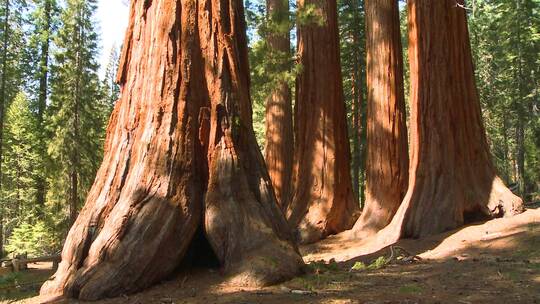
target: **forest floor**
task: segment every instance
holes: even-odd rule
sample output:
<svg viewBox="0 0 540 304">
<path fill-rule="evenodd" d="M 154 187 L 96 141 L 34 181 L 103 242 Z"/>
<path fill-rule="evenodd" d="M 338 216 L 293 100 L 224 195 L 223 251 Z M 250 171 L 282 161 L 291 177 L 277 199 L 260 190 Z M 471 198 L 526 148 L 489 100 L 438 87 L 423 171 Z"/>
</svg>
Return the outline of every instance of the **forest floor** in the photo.
<svg viewBox="0 0 540 304">
<path fill-rule="evenodd" d="M 389 261 L 392 249 L 386 248 L 370 254 L 365 248 L 371 247 L 364 241 L 348 241 L 345 234 L 332 237 L 324 241 L 301 249 L 310 270 L 307 274 L 277 286 L 259 289 L 242 288 L 228 285 L 215 269 L 194 269 L 180 273 L 169 280 L 142 293 L 92 303 L 106 304 L 125 303 L 135 304 L 158 303 L 246 304 L 259 303 L 281 304 L 290 303 L 366 304 L 407 303 L 540 303 L 540 209 L 530 209 L 519 216 L 478 223 L 453 231 L 421 240 L 404 240 L 393 246 L 394 258 Z M 40 303 L 37 297 L 18 302 L 31 304 Z M 413 259 L 400 248 L 417 257 Z"/>
</svg>

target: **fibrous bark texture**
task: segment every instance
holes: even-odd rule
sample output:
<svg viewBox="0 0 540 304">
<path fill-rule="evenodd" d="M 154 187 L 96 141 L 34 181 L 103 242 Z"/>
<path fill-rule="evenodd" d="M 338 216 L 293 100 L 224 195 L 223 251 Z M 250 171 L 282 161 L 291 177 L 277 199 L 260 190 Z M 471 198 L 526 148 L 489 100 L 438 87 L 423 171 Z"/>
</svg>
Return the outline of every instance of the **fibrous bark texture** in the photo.
<svg viewBox="0 0 540 304">
<path fill-rule="evenodd" d="M 368 148 L 366 174 L 366 201 L 364 209 L 360 218 L 353 228 L 353 236 L 358 237 L 367 236 L 377 232 L 389 224 L 403 199 L 407 190 L 408 168 L 408 144 L 403 83 L 403 62 L 400 29 L 398 1 L 392 0 L 366 0 L 367 46 L 367 80 L 368 96 L 367 127 L 367 142 Z"/>
<path fill-rule="evenodd" d="M 267 100 L 266 107 L 266 134 L 265 157 L 266 164 L 273 184 L 277 200 L 283 210 L 285 210 L 290 200 L 291 181 L 294 152 L 293 151 L 293 131 L 292 114 L 291 91 L 286 81 L 278 81 L 276 86 Z M 284 71 L 288 68 L 287 59 L 288 61 L 290 50 L 290 40 L 288 32 L 283 34 L 279 32 L 270 34 L 267 41 L 270 49 L 274 56 L 282 60 L 280 69 Z M 289 5 L 288 0 L 267 0 L 267 11 L 269 20 L 274 24 L 281 28 L 283 24 L 289 22 Z"/>
<path fill-rule="evenodd" d="M 522 200 L 513 194 L 496 174 L 487 144 L 474 77 L 464 1 L 448 0 L 433 1 L 427 0 L 409 0 L 408 5 L 409 27 L 409 54 L 411 66 L 411 160 L 408 192 L 390 225 L 379 234 L 389 242 L 401 237 L 422 237 L 462 226 L 467 220 L 482 217 L 510 216 L 523 211 Z"/>
<path fill-rule="evenodd" d="M 343 96 L 339 54 L 339 42 L 336 5 L 336 0 L 298 0 L 299 10 L 311 6 L 317 14 L 316 21 L 298 25 L 298 50 L 302 71 L 297 80 L 295 115 L 295 159 L 294 178 L 295 188 L 293 198 L 287 212 L 290 224 L 297 228 L 297 236 L 300 242 L 307 243 L 316 241 L 328 235 L 350 229 L 356 220 L 359 207 L 353 193 L 350 172 L 350 150 L 347 133 L 347 122 Z"/>
<path fill-rule="evenodd" d="M 138 291 L 159 281 L 177 268 L 200 225 L 206 237 L 225 272 L 239 285 L 267 285 L 296 275 L 303 264 L 284 217 L 277 204 L 263 158 L 258 149 L 252 127 L 246 38 L 242 1 L 232 0 L 137 0 L 131 2 L 130 22 L 125 39 L 118 78 L 121 88 L 121 97 L 115 107 L 108 126 L 104 160 L 84 207 L 67 237 L 58 271 L 41 289 L 43 295 L 70 297 L 91 300 Z"/>
</svg>

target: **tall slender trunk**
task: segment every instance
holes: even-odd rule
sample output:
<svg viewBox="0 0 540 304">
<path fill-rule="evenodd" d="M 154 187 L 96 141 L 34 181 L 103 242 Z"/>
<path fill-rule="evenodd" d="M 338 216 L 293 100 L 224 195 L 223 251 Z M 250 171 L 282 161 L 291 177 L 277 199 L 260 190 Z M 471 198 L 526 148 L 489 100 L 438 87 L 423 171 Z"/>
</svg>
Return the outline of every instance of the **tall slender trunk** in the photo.
<svg viewBox="0 0 540 304">
<path fill-rule="evenodd" d="M 524 121 L 526 118 L 520 115 L 517 120 L 516 133 L 515 132 L 516 140 L 516 160 L 517 170 L 518 192 L 521 197 L 525 199 L 527 181 L 526 183 L 525 162 L 525 132 Z"/>
<path fill-rule="evenodd" d="M 82 59 L 81 60 L 82 47 L 84 44 L 85 34 L 84 25 L 79 24 L 78 34 L 77 35 L 76 63 L 75 87 L 73 99 L 73 110 L 72 114 L 73 118 L 72 123 L 73 141 L 71 149 L 71 170 L 69 178 L 70 180 L 69 215 L 69 226 L 73 225 L 77 217 L 78 202 L 79 200 L 78 177 L 80 173 L 79 163 L 80 153 L 80 112 L 80 99 L 82 98 L 81 85 L 81 76 L 83 72 Z M 85 16 L 79 7 L 79 20 L 84 20 Z"/>
<path fill-rule="evenodd" d="M 367 48 L 367 81 L 368 97 L 367 140 L 368 150 L 366 172 L 366 200 L 364 209 L 360 218 L 353 229 L 354 237 L 366 236 L 377 232 L 389 224 L 400 204 L 407 190 L 408 158 L 408 147 L 403 79 L 403 62 L 398 2 L 394 0 L 366 0 Z"/>
<path fill-rule="evenodd" d="M 525 160 L 525 123 L 527 120 L 527 114 L 524 109 L 525 95 L 523 86 L 526 81 L 523 74 L 523 53 L 522 30 L 521 18 L 518 17 L 517 24 L 517 58 L 516 56 L 517 64 L 517 78 L 515 82 L 516 83 L 517 93 L 513 98 L 514 102 L 514 110 L 516 114 L 516 163 L 518 188 L 518 192 L 524 199 L 526 190 Z M 521 0 L 515 0 L 516 10 L 518 16 L 520 16 L 522 5 Z"/>
<path fill-rule="evenodd" d="M 363 127 L 362 119 L 363 103 L 363 83 L 361 59 L 362 58 L 361 33 L 361 18 L 360 3 L 357 3 L 353 12 L 354 16 L 354 25 L 351 33 L 352 43 L 354 49 L 353 56 L 353 69 L 351 77 L 353 93 L 352 91 L 353 100 L 352 105 L 353 131 L 353 149 L 352 153 L 353 161 L 353 189 L 359 201 L 360 206 L 362 206 L 364 201 L 363 185 L 364 185 L 363 173 L 364 169 L 364 155 L 362 147 L 362 135 L 365 131 Z M 357 0 L 352 3 L 363 1 L 361 0 Z"/>
<path fill-rule="evenodd" d="M 411 69 L 411 160 L 408 191 L 391 224 L 380 233 L 381 245 L 389 244 L 401 237 L 420 237 L 435 234 L 461 226 L 467 221 L 485 217 L 509 216 L 522 212 L 523 208 L 522 200 L 513 194 L 496 174 L 487 142 L 475 82 L 464 1 L 454 0 L 408 0 L 409 33 L 409 54 Z"/>
<path fill-rule="evenodd" d="M 351 72 L 352 92 L 352 136 L 352 167 L 353 165 L 352 173 L 353 191 L 357 197 L 360 197 L 360 163 L 361 159 L 360 140 L 360 131 L 361 127 L 360 122 L 360 113 L 361 109 L 360 106 L 361 92 L 359 92 L 359 83 L 358 79 L 359 75 L 359 66 L 357 56 L 353 60 L 353 71 Z"/>
<path fill-rule="evenodd" d="M 122 93 L 114 108 L 107 129 L 103 161 L 85 204 L 67 237 L 57 272 L 40 290 L 44 298 L 67 297 L 90 300 L 136 292 L 160 281 L 170 275 L 182 262 L 199 229 L 228 277 L 235 284 L 254 286 L 268 285 L 292 278 L 300 272 L 303 263 L 282 212 L 277 204 L 269 176 L 252 127 L 252 111 L 249 90 L 249 73 L 243 4 L 242 0 L 201 1 L 135 0 L 131 2 L 130 17 L 117 77 Z"/>
<path fill-rule="evenodd" d="M 504 173 L 503 171 L 503 178 L 506 183 L 510 183 L 512 182 L 511 175 L 511 171 L 509 167 L 510 162 L 509 157 L 509 150 L 508 129 L 508 116 L 506 112 L 506 110 L 504 114 L 503 112 L 503 123 L 502 127 L 503 137 L 503 161 L 502 159 Z"/>
<path fill-rule="evenodd" d="M 4 212 L 5 212 L 3 207 L 0 207 L 0 258 L 4 256 L 4 248 L 3 244 L 4 240 L 4 223 L 3 225 L 4 219 Z"/>
<path fill-rule="evenodd" d="M 275 88 L 267 99 L 266 108 L 266 135 L 265 158 L 266 163 L 274 188 L 278 202 L 282 209 L 286 210 L 290 197 L 292 168 L 294 153 L 292 113 L 291 92 L 288 84 L 284 81 L 278 81 Z M 268 44 L 272 53 L 282 59 L 280 70 L 285 71 L 289 68 L 288 61 L 290 50 L 290 40 L 288 32 L 284 33 L 271 33 L 268 38 Z M 289 5 L 288 0 L 267 0 L 267 12 L 269 21 L 274 24 L 282 25 L 289 22 Z"/>
<path fill-rule="evenodd" d="M 17 154 L 16 159 L 16 163 L 15 168 L 16 172 L 15 181 L 15 189 L 16 197 L 15 197 L 13 214 L 17 217 L 21 216 L 21 192 L 22 188 L 21 181 L 21 167 L 20 158 Z"/>
<path fill-rule="evenodd" d="M 0 88 L 0 201 L 0 256 L 4 251 L 4 230 L 3 232 L 4 224 L 3 226 L 5 208 L 4 207 L 4 199 L 1 195 L 2 191 L 2 181 L 3 173 L 2 169 L 3 155 L 3 145 L 4 123 L 6 96 L 7 62 L 7 58 L 9 31 L 10 2 L 9 0 L 5 0 L 4 5 L 5 14 L 4 23 L 3 43 L 2 54 L 2 72 Z"/>
<path fill-rule="evenodd" d="M 37 126 L 39 134 L 38 143 L 38 151 L 41 163 L 40 166 L 40 172 L 36 179 L 36 207 L 41 214 L 45 201 L 46 185 L 45 181 L 44 170 L 45 165 L 44 163 L 46 156 L 44 127 L 43 124 L 45 111 L 47 104 L 48 85 L 49 65 L 50 29 L 51 31 L 51 0 L 44 0 L 45 4 L 43 13 L 45 18 L 45 27 L 43 30 L 45 34 L 41 43 L 41 49 L 39 69 L 39 86 L 38 101 Z"/>
<path fill-rule="evenodd" d="M 314 242 L 325 237 L 351 228 L 358 215 L 359 206 L 352 189 L 350 166 L 350 146 L 347 131 L 347 122 L 341 75 L 336 0 L 299 0 L 297 6 L 301 9 L 313 5 L 321 22 L 312 22 L 298 25 L 298 52 L 302 71 L 297 79 L 295 114 L 295 154 L 294 183 L 295 187 L 292 202 L 287 211 L 290 224 L 297 229 L 297 236 L 300 242 L 307 243 Z"/>
</svg>

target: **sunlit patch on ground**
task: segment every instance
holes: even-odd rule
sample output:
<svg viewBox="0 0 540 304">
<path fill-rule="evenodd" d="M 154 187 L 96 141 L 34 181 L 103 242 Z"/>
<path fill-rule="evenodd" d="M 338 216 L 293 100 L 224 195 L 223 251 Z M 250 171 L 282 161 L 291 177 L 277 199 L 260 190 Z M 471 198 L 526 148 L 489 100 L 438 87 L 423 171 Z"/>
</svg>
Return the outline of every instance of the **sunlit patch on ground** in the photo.
<svg viewBox="0 0 540 304">
<path fill-rule="evenodd" d="M 531 210 L 514 218 L 500 219 L 473 225 L 444 234 L 420 240 L 404 240 L 396 244 L 414 255 L 418 255 L 422 258 L 409 263 L 404 260 L 393 259 L 386 264 L 391 252 L 387 249 L 362 255 L 353 255 L 366 249 L 356 248 L 362 242 L 347 241 L 343 236 L 336 236 L 320 243 L 302 248 L 303 254 L 310 263 L 306 274 L 278 286 L 256 289 L 227 285 L 217 269 L 197 268 L 182 272 L 172 279 L 141 293 L 92 303 L 101 304 L 124 303 L 128 304 L 167 303 L 185 304 L 189 303 L 212 304 L 265 303 L 274 304 L 297 303 L 345 304 L 424 303 L 540 303 L 540 210 Z M 359 261 L 365 265 L 356 270 L 350 270 Z M 37 297 L 20 303 L 39 303 Z M 345 255 L 353 257 L 345 260 Z"/>
</svg>

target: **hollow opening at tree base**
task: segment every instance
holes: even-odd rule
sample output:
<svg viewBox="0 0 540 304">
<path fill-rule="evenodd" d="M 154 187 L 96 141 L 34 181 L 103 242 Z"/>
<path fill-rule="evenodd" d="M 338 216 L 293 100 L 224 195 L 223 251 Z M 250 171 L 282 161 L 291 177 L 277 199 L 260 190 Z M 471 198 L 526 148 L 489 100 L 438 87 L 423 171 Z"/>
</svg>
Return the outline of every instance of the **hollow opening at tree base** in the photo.
<svg viewBox="0 0 540 304">
<path fill-rule="evenodd" d="M 214 252 L 206 237 L 202 224 L 199 224 L 197 231 L 194 236 L 176 272 L 188 270 L 193 269 L 217 269 L 221 267 L 221 264 L 218 258 Z"/>
<path fill-rule="evenodd" d="M 494 218 L 498 218 L 503 216 L 502 215 L 492 216 L 488 215 L 484 212 L 482 212 L 479 207 L 478 209 L 474 210 L 475 211 L 464 212 L 463 216 L 464 224 L 465 225 L 467 225 L 477 223 L 482 223 Z"/>
</svg>

